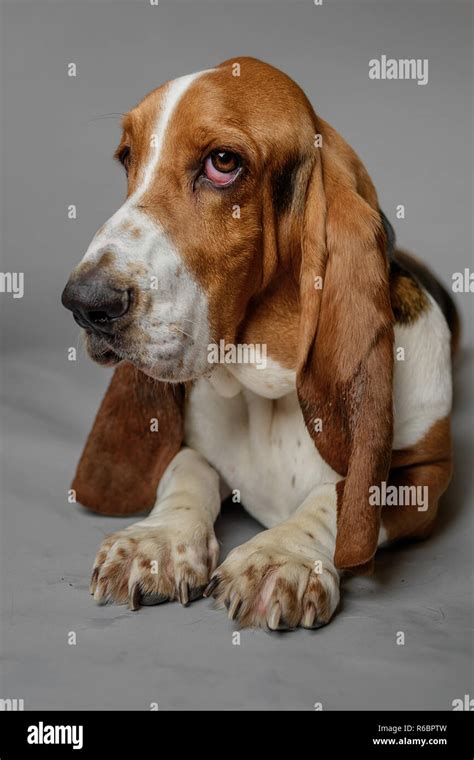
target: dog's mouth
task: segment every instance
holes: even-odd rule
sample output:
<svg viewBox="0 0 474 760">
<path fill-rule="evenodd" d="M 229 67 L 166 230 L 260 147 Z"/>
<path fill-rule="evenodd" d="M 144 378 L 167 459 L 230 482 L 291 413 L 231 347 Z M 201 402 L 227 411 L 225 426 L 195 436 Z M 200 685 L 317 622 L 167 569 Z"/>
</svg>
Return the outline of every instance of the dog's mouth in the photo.
<svg viewBox="0 0 474 760">
<path fill-rule="evenodd" d="M 87 351 L 90 357 L 93 361 L 101 366 L 108 367 L 113 367 L 120 363 L 124 358 L 100 337 L 89 330 L 84 330 Z"/>
<path fill-rule="evenodd" d="M 103 367 L 114 367 L 123 361 L 129 362 L 141 371 L 155 379 L 167 382 L 181 382 L 192 379 L 184 369 L 184 361 L 185 349 L 184 345 L 176 346 L 173 350 L 155 348 L 151 355 L 148 350 L 139 350 L 136 346 L 132 349 L 119 335 L 105 337 L 91 330 L 84 330 L 87 353 L 94 362 Z"/>
</svg>

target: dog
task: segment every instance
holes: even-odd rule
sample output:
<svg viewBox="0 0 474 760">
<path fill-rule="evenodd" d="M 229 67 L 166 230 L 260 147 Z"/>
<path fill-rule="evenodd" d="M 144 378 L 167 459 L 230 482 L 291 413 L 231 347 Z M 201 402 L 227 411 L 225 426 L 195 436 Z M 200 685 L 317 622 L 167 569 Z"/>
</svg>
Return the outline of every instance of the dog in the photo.
<svg viewBox="0 0 474 760">
<path fill-rule="evenodd" d="M 302 90 L 286 74 L 254 58 L 241 57 L 167 83 L 150 93 L 123 118 L 123 134 L 115 155 L 125 169 L 128 185 L 125 202 L 97 233 L 65 289 L 61 300 L 83 330 L 90 357 L 99 364 L 117 367 L 86 444 L 72 486 L 81 505 L 104 514 L 130 514 L 152 508 L 148 516 L 103 540 L 92 569 L 91 592 L 98 602 L 128 603 L 131 609 L 177 599 L 184 605 L 203 595 L 213 597 L 239 625 L 275 630 L 318 627 L 329 622 L 339 604 L 341 574 L 372 572 L 377 547 L 405 538 L 425 538 L 433 527 L 440 497 L 451 479 L 452 356 L 459 342 L 459 320 L 451 298 L 423 264 L 396 248 L 392 227 L 379 207 L 375 188 L 362 162 L 340 135 L 316 114 Z M 226 493 L 232 493 L 266 529 L 230 553 L 220 566 L 214 524 Z"/>
</svg>

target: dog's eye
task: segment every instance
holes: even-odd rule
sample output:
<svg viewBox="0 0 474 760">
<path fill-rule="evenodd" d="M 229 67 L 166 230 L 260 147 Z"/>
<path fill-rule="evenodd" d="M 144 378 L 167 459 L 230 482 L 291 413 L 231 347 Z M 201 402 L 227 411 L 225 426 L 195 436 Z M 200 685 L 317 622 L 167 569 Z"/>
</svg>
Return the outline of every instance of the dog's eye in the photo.
<svg viewBox="0 0 474 760">
<path fill-rule="evenodd" d="M 233 183 L 241 168 L 241 160 L 239 155 L 234 152 L 218 149 L 211 152 L 204 162 L 204 175 L 216 186 L 222 187 Z"/>
<path fill-rule="evenodd" d="M 124 146 L 117 154 L 117 158 L 124 167 L 127 172 L 129 167 L 131 155 L 130 146 Z"/>
</svg>

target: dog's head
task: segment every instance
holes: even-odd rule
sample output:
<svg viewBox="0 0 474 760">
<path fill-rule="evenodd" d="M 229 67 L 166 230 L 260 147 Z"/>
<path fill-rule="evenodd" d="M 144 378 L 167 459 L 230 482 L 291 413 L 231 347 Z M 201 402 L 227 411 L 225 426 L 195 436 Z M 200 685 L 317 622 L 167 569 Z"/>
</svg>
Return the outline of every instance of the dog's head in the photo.
<svg viewBox="0 0 474 760">
<path fill-rule="evenodd" d="M 251 58 L 236 58 L 206 72 L 174 79 L 151 93 L 123 119 L 123 135 L 115 154 L 127 173 L 128 189 L 126 202 L 99 230 L 63 292 L 63 301 L 86 332 L 90 356 L 100 363 L 113 364 L 125 359 L 156 379 L 171 382 L 192 380 L 210 371 L 208 346 L 221 340 L 234 344 L 245 325 L 277 285 L 289 308 L 276 310 L 277 329 L 288 345 L 285 363 L 297 372 L 297 389 L 308 430 L 325 459 L 346 478 L 339 519 L 337 558 L 339 566 L 356 566 L 373 556 L 379 517 L 366 509 L 368 487 L 386 474 L 390 457 L 392 428 L 391 393 L 393 337 L 385 237 L 375 190 L 363 165 L 345 141 L 325 122 L 317 117 L 302 90 L 282 72 Z M 354 551 L 354 529 L 360 538 Z"/>
<path fill-rule="evenodd" d="M 205 72 L 179 78 L 155 90 L 124 117 L 122 138 L 115 154 L 127 173 L 128 189 L 126 202 L 98 231 L 64 291 L 63 302 L 85 330 L 90 357 L 108 365 L 124 358 L 158 379 L 174 381 L 190 380 L 208 371 L 208 345 L 219 340 L 233 341 L 250 299 L 267 285 L 278 264 L 276 229 L 279 215 L 304 209 L 305 186 L 316 151 L 313 146 L 315 127 L 313 111 L 300 89 L 285 74 L 253 59 L 238 59 Z"/>
</svg>

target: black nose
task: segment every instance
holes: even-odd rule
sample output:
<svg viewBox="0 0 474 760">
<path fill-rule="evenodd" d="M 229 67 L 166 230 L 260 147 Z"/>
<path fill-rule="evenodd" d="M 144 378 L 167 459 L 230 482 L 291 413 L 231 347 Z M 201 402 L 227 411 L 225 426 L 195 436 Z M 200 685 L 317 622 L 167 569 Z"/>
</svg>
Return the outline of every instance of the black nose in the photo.
<svg viewBox="0 0 474 760">
<path fill-rule="evenodd" d="M 131 291 L 117 286 L 90 271 L 88 274 L 70 279 L 62 294 L 62 303 L 67 309 L 71 310 L 76 321 L 81 327 L 107 332 L 115 328 L 115 323 L 129 311 L 131 300 Z"/>
</svg>

